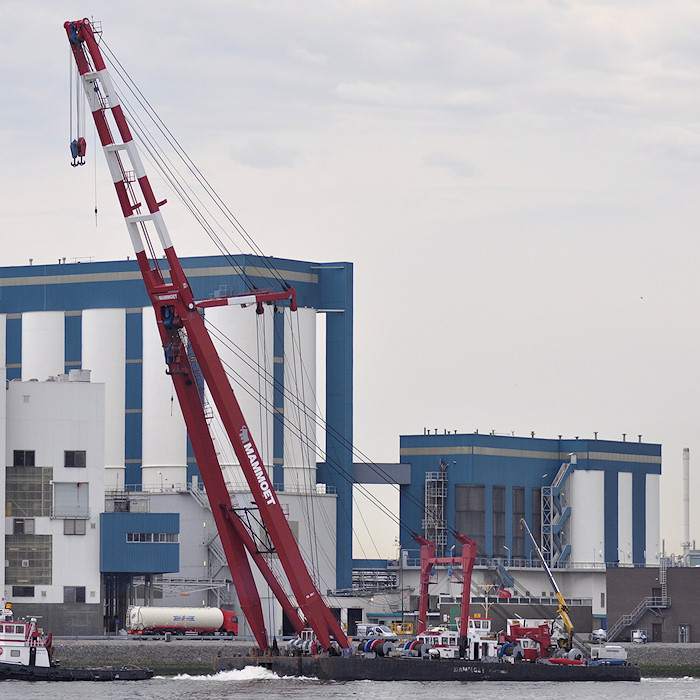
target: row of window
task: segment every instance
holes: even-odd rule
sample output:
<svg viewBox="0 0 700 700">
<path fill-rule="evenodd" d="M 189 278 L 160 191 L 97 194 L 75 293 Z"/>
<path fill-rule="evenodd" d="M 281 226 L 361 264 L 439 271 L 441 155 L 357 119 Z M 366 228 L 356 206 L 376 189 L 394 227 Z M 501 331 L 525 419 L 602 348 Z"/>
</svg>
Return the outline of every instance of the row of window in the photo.
<svg viewBox="0 0 700 700">
<path fill-rule="evenodd" d="M 63 535 L 85 535 L 86 531 L 86 521 L 83 519 L 66 519 L 63 521 L 64 529 Z M 31 535 L 35 534 L 35 520 L 32 518 L 15 518 L 13 522 L 13 534 L 27 534 Z"/>
<path fill-rule="evenodd" d="M 69 468 L 77 468 L 86 467 L 86 450 L 66 450 L 64 453 L 64 467 Z M 36 466 L 35 461 L 35 450 L 13 450 L 13 466 Z"/>
<path fill-rule="evenodd" d="M 138 533 L 130 533 L 126 533 L 126 542 L 143 543 L 176 543 L 179 541 L 179 537 L 178 533 L 146 533 L 142 532 Z"/>
<path fill-rule="evenodd" d="M 86 586 L 64 586 L 64 603 L 86 603 Z M 12 589 L 13 598 L 31 597 L 35 597 L 35 586 L 19 585 L 14 585 Z"/>
</svg>

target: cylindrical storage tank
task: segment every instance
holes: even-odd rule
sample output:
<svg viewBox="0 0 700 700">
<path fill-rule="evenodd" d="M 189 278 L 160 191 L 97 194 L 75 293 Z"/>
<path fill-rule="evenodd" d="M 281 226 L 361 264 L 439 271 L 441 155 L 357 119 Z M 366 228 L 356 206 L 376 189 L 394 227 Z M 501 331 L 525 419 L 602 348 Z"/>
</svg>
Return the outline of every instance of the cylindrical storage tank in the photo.
<svg viewBox="0 0 700 700">
<path fill-rule="evenodd" d="M 142 482 L 144 487 L 158 489 L 162 487 L 169 489 L 174 485 L 185 485 L 187 480 L 187 433 L 179 402 L 174 388 L 172 378 L 167 374 L 163 348 L 152 308 L 148 307 L 143 310 L 142 319 L 143 328 L 142 369 Z"/>
<path fill-rule="evenodd" d="M 125 404 L 126 316 L 125 309 L 90 309 L 82 311 L 82 367 L 91 370 L 91 381 L 105 383 L 105 465 L 110 471 L 106 475 L 105 488 L 109 490 L 123 486 L 123 475 L 125 455 Z M 112 479 L 118 480 L 121 474 L 121 483 L 112 483 Z M 111 476 L 111 468 L 116 473 Z"/>
<path fill-rule="evenodd" d="M 602 567 L 605 560 L 604 544 L 605 540 L 604 509 L 604 472 L 597 470 L 581 470 L 577 469 L 569 476 L 569 501 L 571 508 L 570 528 L 571 560 L 577 562 L 589 562 Z"/>
<path fill-rule="evenodd" d="M 273 410 L 274 385 L 273 380 L 274 342 L 272 307 L 265 307 L 264 314 L 257 314 L 255 307 L 222 306 L 206 308 L 205 320 L 218 354 L 229 377 L 249 431 L 259 451 L 266 469 L 271 477 L 273 434 L 274 427 Z M 237 458 L 228 444 L 222 424 L 211 396 L 207 390 L 207 397 L 214 414 L 213 429 L 226 479 L 232 488 L 239 490 L 248 488 Z"/>
<path fill-rule="evenodd" d="M 316 384 L 316 309 L 300 308 L 296 312 L 284 311 L 284 386 L 285 390 L 284 409 L 284 474 L 285 490 L 300 491 L 306 492 L 315 489 L 317 452 L 316 447 L 316 422 L 315 417 L 317 413 Z"/>
<path fill-rule="evenodd" d="M 645 509 L 646 507 L 645 520 L 646 525 L 645 538 L 646 565 L 658 566 L 661 550 L 660 525 L 660 474 L 646 474 L 646 480 Z"/>
<path fill-rule="evenodd" d="M 620 472 L 618 475 L 618 558 L 620 565 L 633 566 L 633 480 L 631 472 Z"/>
<path fill-rule="evenodd" d="M 65 316 L 62 312 L 27 312 L 22 315 L 22 329 L 21 333 L 22 351 L 22 364 L 21 375 L 23 382 L 34 378 L 44 382 L 49 376 L 54 376 L 65 373 Z"/>
<path fill-rule="evenodd" d="M 129 623 L 132 630 L 154 629 L 217 630 L 221 628 L 224 620 L 222 611 L 217 608 L 178 608 L 168 607 L 134 606 L 129 610 Z"/>
</svg>

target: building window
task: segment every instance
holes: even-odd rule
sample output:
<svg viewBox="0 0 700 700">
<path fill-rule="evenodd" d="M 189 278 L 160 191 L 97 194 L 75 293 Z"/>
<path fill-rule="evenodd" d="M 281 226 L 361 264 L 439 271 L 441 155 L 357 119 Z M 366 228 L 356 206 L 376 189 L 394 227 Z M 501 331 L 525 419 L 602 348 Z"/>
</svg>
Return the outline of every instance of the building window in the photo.
<svg viewBox="0 0 700 700">
<path fill-rule="evenodd" d="M 89 517 L 89 486 L 88 482 L 79 482 L 75 483 L 61 482 L 54 482 L 54 517 L 60 518 L 64 517 L 73 518 Z"/>
<path fill-rule="evenodd" d="M 532 532 L 536 542 L 541 543 L 542 539 L 541 514 L 541 501 L 542 497 L 540 488 L 534 488 L 532 491 L 532 523 L 530 523 Z M 535 559 L 539 563 L 536 552 L 532 551 L 530 557 Z"/>
<path fill-rule="evenodd" d="M 64 453 L 64 465 L 66 468 L 79 467 L 86 467 L 86 451 L 82 450 L 66 450 Z"/>
<path fill-rule="evenodd" d="M 13 450 L 13 466 L 35 466 L 35 450 Z"/>
<path fill-rule="evenodd" d="M 130 512 L 130 500 L 127 498 L 115 498 L 112 500 L 113 506 L 113 512 Z"/>
<path fill-rule="evenodd" d="M 26 586 L 16 585 L 12 587 L 12 594 L 14 598 L 25 597 L 34 597 L 34 586 Z"/>
<path fill-rule="evenodd" d="M 455 514 L 456 530 L 463 533 L 468 533 L 469 537 L 477 542 L 478 550 L 483 552 L 485 548 L 485 489 L 484 485 L 460 484 L 455 484 Z M 461 545 L 458 545 L 458 555 L 461 555 Z"/>
<path fill-rule="evenodd" d="M 139 533 L 126 533 L 126 541 L 130 543 L 177 543 L 179 540 L 179 533 L 147 533 L 141 532 Z"/>
<path fill-rule="evenodd" d="M 85 519 L 66 519 L 63 521 L 64 525 L 64 535 L 85 535 L 86 530 Z"/>
<path fill-rule="evenodd" d="M 34 519 L 23 519 L 15 518 L 13 524 L 13 534 L 24 534 L 33 535 L 35 531 L 35 523 Z"/>
<path fill-rule="evenodd" d="M 505 549 L 506 542 L 505 533 L 505 518 L 506 514 L 505 501 L 505 486 L 493 486 L 492 495 L 493 519 L 493 526 L 492 555 L 497 558 L 504 558 L 508 555 Z"/>
<path fill-rule="evenodd" d="M 7 534 L 5 540 L 5 551 L 6 563 L 5 576 L 6 584 L 15 586 L 30 585 L 52 585 L 52 535 Z"/>
<path fill-rule="evenodd" d="M 520 520 L 525 517 L 525 487 L 513 487 L 512 492 L 512 537 L 513 557 L 521 559 L 525 557 L 525 533 Z"/>
<path fill-rule="evenodd" d="M 85 586 L 64 586 L 64 603 L 86 603 L 86 590 Z"/>
<path fill-rule="evenodd" d="M 15 516 L 30 517 L 47 517 L 51 515 L 52 499 L 53 494 L 52 489 L 53 469 L 49 467 L 18 466 L 7 470 L 6 475 L 6 515 L 11 517 Z"/>
</svg>

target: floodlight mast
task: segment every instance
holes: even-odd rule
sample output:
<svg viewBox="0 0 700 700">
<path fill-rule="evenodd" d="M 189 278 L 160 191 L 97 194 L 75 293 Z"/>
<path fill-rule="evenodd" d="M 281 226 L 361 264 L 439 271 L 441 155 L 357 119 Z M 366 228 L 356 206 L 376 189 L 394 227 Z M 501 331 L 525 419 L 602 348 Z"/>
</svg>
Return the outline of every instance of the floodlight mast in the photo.
<svg viewBox="0 0 700 700">
<path fill-rule="evenodd" d="M 292 287 L 279 292 L 252 291 L 246 295 L 217 300 L 196 301 L 170 238 L 160 209 L 165 202 L 156 200 L 102 56 L 92 24 L 87 18 L 64 24 L 115 188 L 144 282 L 154 310 L 167 364 L 167 373 L 171 375 L 243 612 L 261 649 L 269 646 L 261 605 L 246 550 L 258 565 L 294 626 L 300 632 L 303 622 L 255 546 L 254 542 L 232 506 L 212 439 L 201 397 L 203 386 L 193 372 L 192 363 L 197 364 L 218 411 L 299 608 L 324 649 L 330 648 L 332 637 L 342 647 L 350 646 L 347 638 L 314 584 L 300 552 L 202 316 L 201 309 L 213 305 L 255 303 L 259 312 L 267 302 L 287 301 L 292 312 L 296 310 L 296 296 Z M 159 265 L 148 231 L 149 226 L 155 229 L 169 268 L 170 282 L 166 279 Z M 117 141 L 113 137 L 108 115 L 118 133 Z"/>
</svg>

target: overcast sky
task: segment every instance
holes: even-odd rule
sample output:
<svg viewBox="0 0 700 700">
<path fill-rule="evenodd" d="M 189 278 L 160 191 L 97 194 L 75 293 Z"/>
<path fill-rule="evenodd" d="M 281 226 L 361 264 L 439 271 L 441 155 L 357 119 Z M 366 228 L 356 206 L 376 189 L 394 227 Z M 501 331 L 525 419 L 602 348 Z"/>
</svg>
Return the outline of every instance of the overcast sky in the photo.
<svg viewBox="0 0 700 700">
<path fill-rule="evenodd" d="M 662 532 L 668 551 L 681 551 L 682 448 L 691 448 L 691 503 L 700 503 L 700 332 L 699 327 L 700 3 L 679 0 L 519 1 L 261 1 L 140 2 L 1 0 L 0 217 L 4 265 L 55 263 L 60 258 L 122 259 L 132 253 L 102 155 L 95 161 L 96 138 L 88 128 L 88 164 L 83 168 L 69 167 L 69 50 L 62 22 L 87 15 L 102 22 L 105 40 L 165 122 L 267 255 L 322 261 L 346 260 L 355 263 L 355 442 L 373 461 L 398 461 L 399 434 L 422 433 L 424 428 L 555 436 L 641 439 L 663 445 Z M 194 224 L 164 210 L 177 251 L 182 255 L 215 253 Z M 691 537 L 700 540 L 700 519 L 691 515 Z"/>
</svg>

